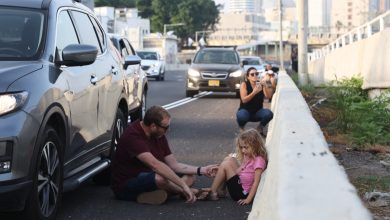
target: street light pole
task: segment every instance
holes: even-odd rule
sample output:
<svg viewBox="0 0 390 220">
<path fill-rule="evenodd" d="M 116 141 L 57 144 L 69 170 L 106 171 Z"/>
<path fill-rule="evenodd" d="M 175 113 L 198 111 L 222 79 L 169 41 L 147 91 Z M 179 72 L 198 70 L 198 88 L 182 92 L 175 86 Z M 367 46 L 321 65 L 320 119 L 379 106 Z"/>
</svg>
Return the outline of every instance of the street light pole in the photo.
<svg viewBox="0 0 390 220">
<path fill-rule="evenodd" d="M 172 26 L 182 26 L 186 24 L 183 23 L 176 23 L 172 24 L 164 24 L 164 37 L 166 35 L 166 31 L 167 27 Z"/>
<path fill-rule="evenodd" d="M 278 3 L 279 11 L 279 43 L 279 47 L 280 65 L 280 69 L 283 70 L 284 70 L 284 61 L 283 44 L 283 38 L 282 21 L 282 0 L 279 0 L 279 5 Z"/>
<path fill-rule="evenodd" d="M 308 0 L 298 0 L 298 8 L 297 6 L 298 12 L 298 66 L 298 76 L 300 86 L 305 85 L 308 83 L 308 73 L 307 52 L 307 44 L 308 22 Z"/>
<path fill-rule="evenodd" d="M 196 31 L 195 34 L 195 40 L 197 47 L 198 45 L 198 33 L 202 33 L 203 34 L 207 33 L 211 33 L 214 31 Z"/>
</svg>

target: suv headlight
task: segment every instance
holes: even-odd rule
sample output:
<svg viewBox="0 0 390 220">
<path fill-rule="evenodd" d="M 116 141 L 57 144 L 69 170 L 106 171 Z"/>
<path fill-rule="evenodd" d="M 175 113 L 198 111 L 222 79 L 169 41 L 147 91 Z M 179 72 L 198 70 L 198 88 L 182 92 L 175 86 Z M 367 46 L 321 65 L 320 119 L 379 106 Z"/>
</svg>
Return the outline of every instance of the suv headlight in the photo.
<svg viewBox="0 0 390 220">
<path fill-rule="evenodd" d="M 194 77 L 199 77 L 200 75 L 200 73 L 198 71 L 191 69 L 188 70 L 188 75 Z"/>
<path fill-rule="evenodd" d="M 238 70 L 229 74 L 231 75 L 229 76 L 234 77 L 241 77 L 242 73 L 242 71 L 240 70 Z"/>
<path fill-rule="evenodd" d="M 27 99 L 28 95 L 28 92 L 24 91 L 23 92 L 4 94 L 0 94 L 0 116 L 15 110 L 19 108 L 24 104 Z"/>
</svg>

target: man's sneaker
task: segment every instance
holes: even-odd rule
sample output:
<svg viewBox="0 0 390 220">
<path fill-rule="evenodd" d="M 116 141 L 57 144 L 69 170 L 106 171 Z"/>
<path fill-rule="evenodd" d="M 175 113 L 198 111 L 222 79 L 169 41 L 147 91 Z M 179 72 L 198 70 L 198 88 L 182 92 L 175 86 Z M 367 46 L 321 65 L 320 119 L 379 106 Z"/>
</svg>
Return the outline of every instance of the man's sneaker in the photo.
<svg viewBox="0 0 390 220">
<path fill-rule="evenodd" d="M 142 194 L 138 195 L 137 200 L 138 203 L 155 205 L 159 205 L 163 203 L 167 200 L 168 195 L 166 191 L 162 190 L 155 190 L 155 191 L 140 193 Z"/>
</svg>

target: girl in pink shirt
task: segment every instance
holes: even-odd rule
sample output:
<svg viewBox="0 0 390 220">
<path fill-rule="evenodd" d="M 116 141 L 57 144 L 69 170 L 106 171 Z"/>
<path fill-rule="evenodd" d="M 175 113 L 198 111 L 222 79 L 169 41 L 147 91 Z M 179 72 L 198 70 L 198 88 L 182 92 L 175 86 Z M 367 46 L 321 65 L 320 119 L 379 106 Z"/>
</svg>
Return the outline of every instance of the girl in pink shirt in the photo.
<svg viewBox="0 0 390 220">
<path fill-rule="evenodd" d="M 250 129 L 241 133 L 240 133 L 236 139 L 237 155 L 237 159 L 233 157 L 226 157 L 222 162 L 219 167 L 211 188 L 202 190 L 206 191 L 197 198 L 200 200 L 218 200 L 222 193 L 217 192 L 224 192 L 225 182 L 229 193 L 233 200 L 238 201 L 238 204 L 243 205 L 250 204 L 253 200 L 259 184 L 262 173 L 266 167 L 267 153 L 264 144 L 264 140 L 255 129 Z"/>
</svg>

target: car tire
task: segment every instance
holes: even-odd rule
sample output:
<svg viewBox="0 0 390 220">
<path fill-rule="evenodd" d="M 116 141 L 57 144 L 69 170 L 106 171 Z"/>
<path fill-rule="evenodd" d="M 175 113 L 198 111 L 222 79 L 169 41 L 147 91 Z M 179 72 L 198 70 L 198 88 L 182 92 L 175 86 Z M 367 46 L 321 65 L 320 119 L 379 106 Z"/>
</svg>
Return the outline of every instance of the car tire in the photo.
<svg viewBox="0 0 390 220">
<path fill-rule="evenodd" d="M 33 185 L 30 196 L 26 203 L 26 207 L 23 214 L 29 219 L 55 219 L 61 202 L 63 182 L 63 148 L 61 140 L 56 130 L 50 126 L 47 126 L 40 137 L 38 141 L 39 150 L 33 175 Z"/>
<path fill-rule="evenodd" d="M 186 97 L 192 97 L 197 94 L 199 93 L 199 91 L 193 90 L 186 90 Z"/>
<path fill-rule="evenodd" d="M 127 119 L 126 119 L 124 114 L 123 113 L 120 109 L 118 109 L 116 115 L 116 116 L 113 127 L 113 133 L 112 137 L 111 146 L 109 157 L 111 161 L 111 163 L 114 159 L 115 154 L 119 139 L 127 126 Z M 111 176 L 111 167 L 108 167 L 95 176 L 93 178 L 94 182 L 100 185 L 108 185 L 110 184 Z"/>
<path fill-rule="evenodd" d="M 131 120 L 132 122 L 138 119 L 141 120 L 142 120 L 145 114 L 146 110 L 146 99 L 147 95 L 145 91 L 144 90 L 142 97 L 142 99 L 140 105 L 136 111 L 132 114 L 129 116 L 131 116 Z"/>
</svg>

